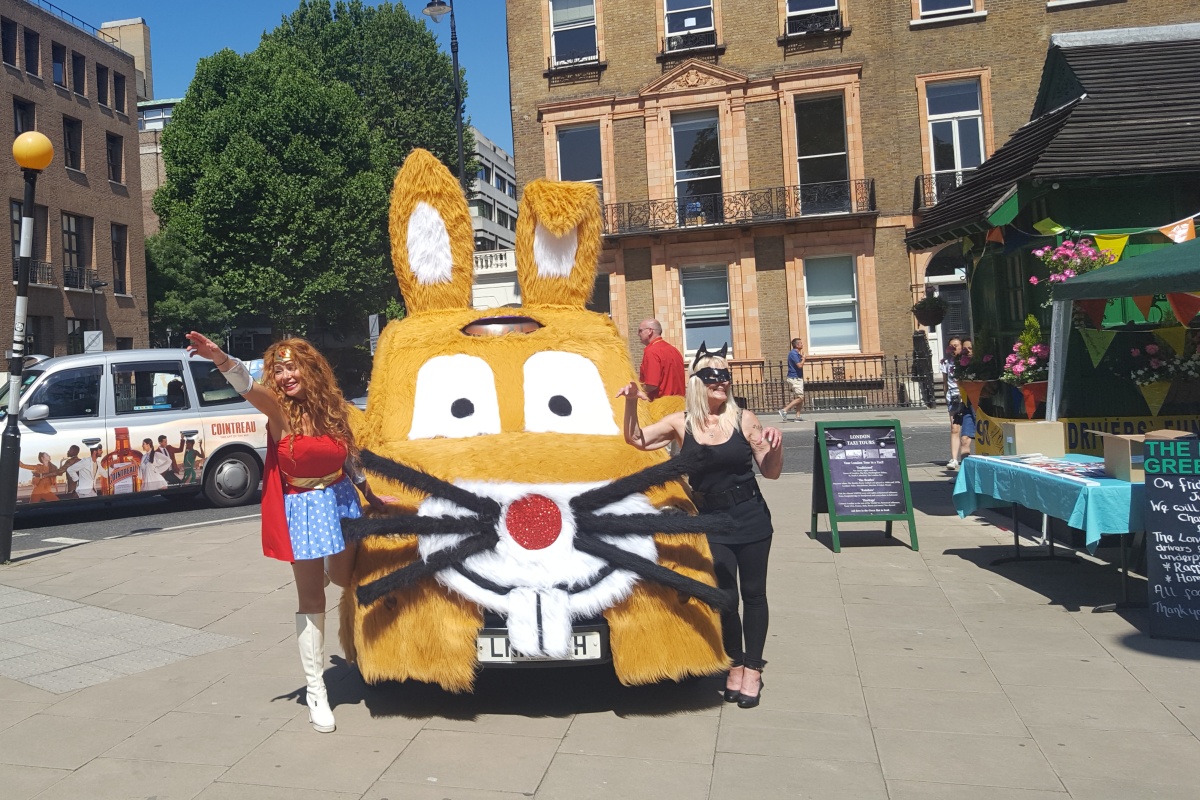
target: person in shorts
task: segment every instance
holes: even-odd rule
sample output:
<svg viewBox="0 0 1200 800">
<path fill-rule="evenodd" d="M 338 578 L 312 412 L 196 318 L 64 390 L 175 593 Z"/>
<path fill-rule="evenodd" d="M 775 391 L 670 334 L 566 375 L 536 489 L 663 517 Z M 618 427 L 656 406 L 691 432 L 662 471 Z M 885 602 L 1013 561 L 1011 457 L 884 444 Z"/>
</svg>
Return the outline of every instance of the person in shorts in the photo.
<svg viewBox="0 0 1200 800">
<path fill-rule="evenodd" d="M 803 352 L 803 343 L 801 339 L 796 338 L 791 340 L 792 349 L 788 352 L 788 364 L 787 381 L 794 395 L 793 399 L 783 408 L 778 412 L 783 422 L 788 422 L 787 414 L 790 410 L 796 409 L 796 421 L 802 421 L 800 414 L 804 405 Z"/>
<path fill-rule="evenodd" d="M 954 338 L 949 341 L 945 355 L 939 364 L 944 380 L 946 404 L 951 420 L 951 458 L 947 464 L 947 468 L 953 470 L 959 467 L 962 441 L 962 427 L 964 420 L 964 407 L 957 382 L 954 376 L 955 363 L 962 353 L 962 341 L 958 338 Z M 974 434 L 974 419 L 972 414 L 972 438 Z"/>
</svg>

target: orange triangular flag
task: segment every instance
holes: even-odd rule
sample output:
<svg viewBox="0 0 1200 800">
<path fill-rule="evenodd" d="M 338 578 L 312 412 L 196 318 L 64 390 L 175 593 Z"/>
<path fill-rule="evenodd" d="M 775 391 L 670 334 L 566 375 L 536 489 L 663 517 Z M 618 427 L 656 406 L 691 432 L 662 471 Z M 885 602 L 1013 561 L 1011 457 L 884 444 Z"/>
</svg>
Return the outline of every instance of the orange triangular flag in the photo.
<svg viewBox="0 0 1200 800">
<path fill-rule="evenodd" d="M 986 237 L 986 241 L 1003 244 L 1005 240 L 1004 237 L 1003 230 L 997 227 L 989 230 Z"/>
<path fill-rule="evenodd" d="M 1094 299 L 1077 301 L 1081 309 L 1090 321 L 1094 328 L 1101 328 L 1108 300 L 1102 299 Z"/>
<path fill-rule="evenodd" d="M 1144 318 L 1148 319 L 1150 309 L 1151 309 L 1154 303 L 1154 299 L 1153 296 L 1137 296 L 1132 298 L 1135 305 L 1139 310 Z"/>
<path fill-rule="evenodd" d="M 1162 233 L 1176 243 L 1181 243 L 1195 238 L 1195 226 L 1193 218 L 1190 217 L 1185 219 L 1158 229 Z"/>
<path fill-rule="evenodd" d="M 1185 326 L 1200 312 L 1200 295 L 1193 293 L 1169 293 L 1167 298 L 1171 308 L 1179 322 Z"/>
</svg>

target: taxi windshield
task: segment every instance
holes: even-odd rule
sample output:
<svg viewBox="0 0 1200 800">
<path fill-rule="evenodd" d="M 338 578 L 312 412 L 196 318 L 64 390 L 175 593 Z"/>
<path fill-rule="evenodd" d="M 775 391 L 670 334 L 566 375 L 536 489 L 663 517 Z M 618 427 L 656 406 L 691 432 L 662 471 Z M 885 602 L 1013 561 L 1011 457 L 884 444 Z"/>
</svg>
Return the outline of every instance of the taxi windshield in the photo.
<svg viewBox="0 0 1200 800">
<path fill-rule="evenodd" d="M 9 403 L 10 385 L 7 373 L 5 373 L 3 382 L 0 386 L 0 419 L 6 417 Z M 28 388 L 43 374 L 43 370 L 24 370 L 22 373 L 21 396 L 23 397 Z"/>
</svg>

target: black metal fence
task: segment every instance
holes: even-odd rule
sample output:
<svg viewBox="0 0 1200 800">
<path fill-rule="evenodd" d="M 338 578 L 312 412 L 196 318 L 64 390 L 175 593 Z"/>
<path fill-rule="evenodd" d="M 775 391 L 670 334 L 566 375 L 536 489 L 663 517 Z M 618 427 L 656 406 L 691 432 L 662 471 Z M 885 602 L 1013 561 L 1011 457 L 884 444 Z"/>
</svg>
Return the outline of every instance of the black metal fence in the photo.
<svg viewBox="0 0 1200 800">
<path fill-rule="evenodd" d="M 32 284 L 54 286 L 55 284 L 54 276 L 55 272 L 52 264 L 47 262 L 35 260 L 30 260 L 29 282 Z M 15 283 L 19 278 L 19 259 L 14 260 L 13 279 Z"/>
<path fill-rule="evenodd" d="M 928 407 L 934 403 L 934 387 L 929 366 L 907 356 L 890 356 L 834 358 L 811 357 L 804 359 L 805 411 L 832 411 Z M 756 413 L 773 414 L 793 399 L 794 394 L 787 380 L 787 361 L 756 364 L 734 364 L 733 392 L 740 404 Z"/>
</svg>

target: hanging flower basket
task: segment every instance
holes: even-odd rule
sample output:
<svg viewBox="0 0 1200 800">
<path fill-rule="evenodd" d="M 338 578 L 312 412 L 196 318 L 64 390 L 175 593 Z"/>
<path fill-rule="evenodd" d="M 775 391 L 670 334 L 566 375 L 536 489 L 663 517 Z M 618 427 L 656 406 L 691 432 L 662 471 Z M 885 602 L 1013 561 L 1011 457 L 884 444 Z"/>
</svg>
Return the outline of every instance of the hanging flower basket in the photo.
<svg viewBox="0 0 1200 800">
<path fill-rule="evenodd" d="M 935 327 L 943 321 L 949 307 L 948 303 L 940 297 L 929 295 L 920 300 L 912 306 L 912 312 L 918 323 L 929 328 Z"/>
</svg>

